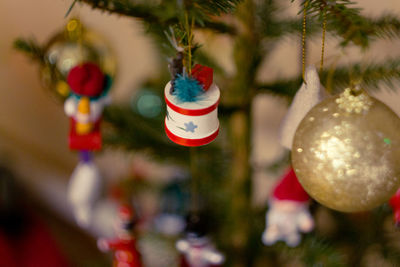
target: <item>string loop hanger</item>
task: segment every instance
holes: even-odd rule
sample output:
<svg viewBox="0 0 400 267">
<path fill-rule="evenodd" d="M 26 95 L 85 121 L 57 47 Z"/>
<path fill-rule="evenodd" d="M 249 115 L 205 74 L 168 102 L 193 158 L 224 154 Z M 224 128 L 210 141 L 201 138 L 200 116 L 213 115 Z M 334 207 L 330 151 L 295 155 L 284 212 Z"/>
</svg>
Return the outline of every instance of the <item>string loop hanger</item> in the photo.
<svg viewBox="0 0 400 267">
<path fill-rule="evenodd" d="M 327 5 L 325 4 L 324 3 L 321 7 L 322 16 L 323 20 L 322 27 L 322 35 L 321 50 L 320 69 L 320 74 L 322 73 L 324 65 L 324 61 L 325 45 L 326 34 L 327 20 Z"/>
<path fill-rule="evenodd" d="M 307 14 L 308 10 L 310 7 L 310 0 L 308 0 L 304 2 L 303 11 L 302 34 L 302 77 L 304 82 L 306 83 L 305 79 L 306 61 L 306 35 L 307 29 Z M 322 19 L 323 20 L 322 25 L 322 37 L 321 48 L 320 69 L 320 73 L 322 73 L 324 65 L 325 43 L 326 36 L 327 20 L 327 7 L 332 3 L 328 2 L 321 5 Z"/>
<path fill-rule="evenodd" d="M 307 9 L 309 5 L 310 0 L 308 0 L 304 2 L 303 13 L 302 32 L 302 43 L 301 41 L 302 49 L 302 76 L 304 83 L 305 81 L 305 77 L 306 59 L 306 32 L 307 14 Z"/>
</svg>

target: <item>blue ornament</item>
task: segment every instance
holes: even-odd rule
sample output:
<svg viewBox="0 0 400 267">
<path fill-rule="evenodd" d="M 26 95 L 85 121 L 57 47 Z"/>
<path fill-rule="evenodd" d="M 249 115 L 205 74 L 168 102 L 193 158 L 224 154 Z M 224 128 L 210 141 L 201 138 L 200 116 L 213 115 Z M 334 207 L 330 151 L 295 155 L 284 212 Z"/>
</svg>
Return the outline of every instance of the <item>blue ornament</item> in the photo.
<svg viewBox="0 0 400 267">
<path fill-rule="evenodd" d="M 177 95 L 176 96 L 179 102 L 193 102 L 198 100 L 198 96 L 202 94 L 204 91 L 202 85 L 196 79 L 182 75 L 178 74 L 174 82 L 174 90 L 173 95 Z"/>
<path fill-rule="evenodd" d="M 162 108 L 162 101 L 160 97 L 152 91 L 154 91 L 155 90 L 143 88 L 145 89 L 142 89 L 134 95 L 131 99 L 131 106 L 134 111 L 147 118 L 154 118 L 161 114 Z"/>
</svg>

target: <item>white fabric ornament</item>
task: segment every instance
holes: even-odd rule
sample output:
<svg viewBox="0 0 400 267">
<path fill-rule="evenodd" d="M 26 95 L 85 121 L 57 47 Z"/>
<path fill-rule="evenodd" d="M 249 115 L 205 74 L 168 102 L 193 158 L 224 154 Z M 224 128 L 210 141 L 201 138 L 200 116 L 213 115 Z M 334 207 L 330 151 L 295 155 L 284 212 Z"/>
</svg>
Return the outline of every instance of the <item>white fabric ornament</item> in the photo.
<svg viewBox="0 0 400 267">
<path fill-rule="evenodd" d="M 90 162 L 80 162 L 75 169 L 72 175 L 69 183 L 68 192 L 68 199 L 72 207 L 75 218 L 79 226 L 87 228 L 91 223 L 92 212 L 95 202 L 99 199 L 102 185 L 101 177 L 98 169 L 94 163 Z"/>
<path fill-rule="evenodd" d="M 292 146 L 293 139 L 297 128 L 300 123 L 310 109 L 320 102 L 325 96 L 325 91 L 323 87 L 320 83 L 318 73 L 315 66 L 308 66 L 305 72 L 304 78 L 305 80 L 300 88 L 296 94 L 290 107 L 284 119 L 280 129 L 280 142 L 282 146 L 290 150 L 291 150 Z"/>
</svg>

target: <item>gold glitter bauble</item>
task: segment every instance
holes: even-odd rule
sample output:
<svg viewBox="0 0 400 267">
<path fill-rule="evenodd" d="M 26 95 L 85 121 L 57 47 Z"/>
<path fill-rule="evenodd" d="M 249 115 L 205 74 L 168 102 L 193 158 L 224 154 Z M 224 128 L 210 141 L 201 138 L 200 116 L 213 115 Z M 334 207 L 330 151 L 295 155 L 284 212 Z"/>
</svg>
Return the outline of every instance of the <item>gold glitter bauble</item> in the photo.
<svg viewBox="0 0 400 267">
<path fill-rule="evenodd" d="M 85 28 L 78 19 L 71 19 L 66 25 L 65 29 L 52 37 L 44 49 L 44 57 L 45 63 L 41 71 L 41 75 L 45 85 L 63 99 L 68 96 L 70 90 L 65 90 L 65 81 L 70 69 L 78 64 L 85 62 L 93 62 L 99 65 L 103 72 L 113 79 L 116 71 L 116 59 L 114 54 L 107 43 L 102 37 L 90 30 Z"/>
<path fill-rule="evenodd" d="M 324 205 L 333 209 L 346 212 L 353 212 L 369 210 L 387 201 L 400 185 L 400 118 L 384 104 L 378 100 L 363 93 L 356 95 L 352 94 L 349 88 L 343 94 L 325 100 L 311 109 L 299 125 L 294 138 L 292 152 L 292 164 L 299 181 L 312 198 Z"/>
</svg>

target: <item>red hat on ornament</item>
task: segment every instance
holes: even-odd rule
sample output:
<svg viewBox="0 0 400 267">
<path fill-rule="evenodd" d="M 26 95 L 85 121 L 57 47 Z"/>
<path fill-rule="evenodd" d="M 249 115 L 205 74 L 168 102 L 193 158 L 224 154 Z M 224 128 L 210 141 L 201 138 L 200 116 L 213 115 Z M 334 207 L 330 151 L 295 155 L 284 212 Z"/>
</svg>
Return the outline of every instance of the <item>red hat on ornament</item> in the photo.
<svg viewBox="0 0 400 267">
<path fill-rule="evenodd" d="M 93 63 L 84 63 L 76 66 L 71 69 L 68 74 L 67 81 L 72 91 L 78 95 L 84 96 L 91 97 L 99 96 L 103 91 L 104 87 L 105 77 L 99 66 Z"/>
<path fill-rule="evenodd" d="M 134 219 L 134 212 L 132 207 L 128 205 L 122 205 L 119 207 L 119 211 L 118 211 L 120 219 L 124 221 L 130 221 Z"/>
<path fill-rule="evenodd" d="M 288 200 L 298 202 L 307 202 L 310 198 L 306 191 L 305 191 L 300 183 L 299 183 L 293 168 L 290 168 L 280 181 L 276 186 L 273 192 L 273 198 L 279 200 Z"/>
</svg>

